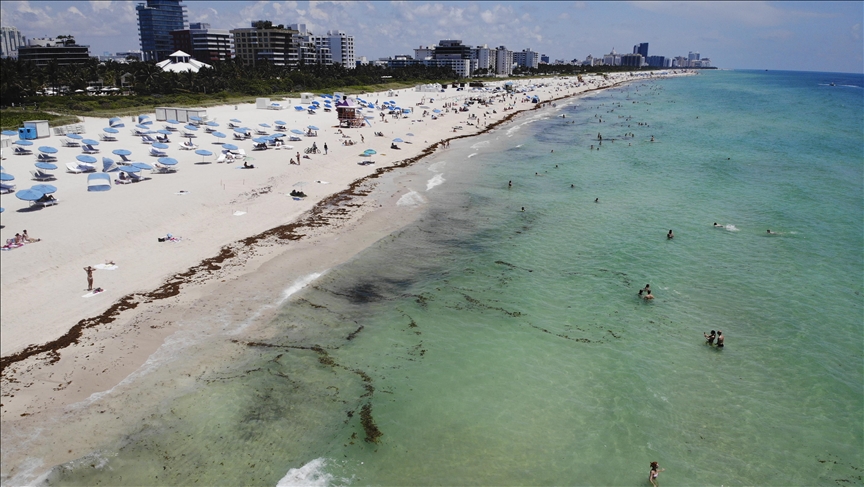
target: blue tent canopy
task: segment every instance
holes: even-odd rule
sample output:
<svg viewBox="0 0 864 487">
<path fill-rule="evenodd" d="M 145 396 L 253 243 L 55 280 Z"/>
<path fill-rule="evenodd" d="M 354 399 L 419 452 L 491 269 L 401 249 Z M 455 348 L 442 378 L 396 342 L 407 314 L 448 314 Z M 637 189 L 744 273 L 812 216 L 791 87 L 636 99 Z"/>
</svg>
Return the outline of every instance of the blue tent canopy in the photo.
<svg viewBox="0 0 864 487">
<path fill-rule="evenodd" d="M 196 116 L 192 116 L 191 115 L 190 120 L 197 121 L 201 121 L 204 120 L 200 117 Z"/>
<path fill-rule="evenodd" d="M 268 128 L 272 127 L 267 123 L 260 123 L 259 126 L 267 128 Z"/>
<path fill-rule="evenodd" d="M 0 134 L 1 134 L 5 136 L 14 136 L 18 135 L 18 133 L 14 131 L 10 130 L 3 130 Z"/>
<path fill-rule="evenodd" d="M 234 118 L 233 118 L 229 120 L 232 122 L 237 123 L 242 123 L 241 120 Z"/>
</svg>

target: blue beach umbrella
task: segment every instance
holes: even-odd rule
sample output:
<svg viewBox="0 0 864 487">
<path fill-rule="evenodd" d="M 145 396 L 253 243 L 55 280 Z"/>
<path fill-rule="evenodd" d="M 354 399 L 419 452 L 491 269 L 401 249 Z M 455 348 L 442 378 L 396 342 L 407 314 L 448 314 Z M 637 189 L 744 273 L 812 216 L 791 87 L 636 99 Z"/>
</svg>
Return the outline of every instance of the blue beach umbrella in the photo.
<svg viewBox="0 0 864 487">
<path fill-rule="evenodd" d="M 107 133 L 111 133 L 114 134 L 119 133 L 119 130 L 115 129 L 117 128 L 109 127 L 105 127 L 107 128 L 103 128 L 103 131 Z"/>
<path fill-rule="evenodd" d="M 259 137 L 253 139 L 253 142 L 258 143 L 265 143 L 265 144 L 270 140 L 266 137 Z"/>
<path fill-rule="evenodd" d="M 89 164 L 93 164 L 97 162 L 96 158 L 92 156 L 84 154 L 76 156 L 76 159 L 81 162 Z"/>
<path fill-rule="evenodd" d="M 0 172 L 0 181 L 11 181 L 15 179 L 13 175 L 4 172 Z"/>
<path fill-rule="evenodd" d="M 29 189 L 24 189 L 17 191 L 15 195 L 19 199 L 26 201 L 35 201 L 41 198 L 46 194 L 42 192 L 31 188 Z"/>
<path fill-rule="evenodd" d="M 269 128 L 272 126 L 267 123 L 260 123 L 259 126 L 267 128 Z"/>
<path fill-rule="evenodd" d="M 204 156 L 212 156 L 213 154 L 211 151 L 203 149 L 200 149 L 195 151 L 196 154 Z"/>
<path fill-rule="evenodd" d="M 279 120 L 274 121 L 274 123 L 278 125 L 286 125 L 287 123 L 283 121 Z"/>
<path fill-rule="evenodd" d="M 180 122 L 176 120 L 172 119 L 167 120 L 167 123 L 172 124 L 179 124 Z"/>
<path fill-rule="evenodd" d="M 13 136 L 18 135 L 18 133 L 14 131 L 10 130 L 3 130 L 0 134 L 1 134 L 5 136 Z"/>
<path fill-rule="evenodd" d="M 165 135 L 170 135 L 172 132 L 166 129 L 160 129 L 155 132 Z"/>
<path fill-rule="evenodd" d="M 218 138 L 225 138 L 226 136 L 226 134 L 219 132 L 213 132 L 212 135 Z"/>
<path fill-rule="evenodd" d="M 241 120 L 234 118 L 233 118 L 229 120 L 232 122 L 235 123 L 242 123 Z"/>
<path fill-rule="evenodd" d="M 140 124 L 136 124 L 137 129 L 138 128 L 147 130 L 151 128 L 147 125 L 142 124 L 138 123 Z"/>
<path fill-rule="evenodd" d="M 152 146 L 153 147 L 157 149 L 168 149 L 169 147 L 169 145 L 164 143 L 153 143 Z"/>
<path fill-rule="evenodd" d="M 412 133 L 407 133 L 406 136 L 410 136 L 412 137 L 415 135 Z"/>
<path fill-rule="evenodd" d="M 33 165 L 38 168 L 40 169 L 47 170 L 55 170 L 59 167 L 54 164 L 45 162 L 37 162 Z"/>
<path fill-rule="evenodd" d="M 292 129 L 291 132 L 299 135 L 304 133 L 304 132 L 298 129 Z"/>
<path fill-rule="evenodd" d="M 153 166 L 150 165 L 146 163 L 140 162 L 135 162 L 130 165 L 132 166 L 139 169 L 144 170 L 154 170 Z"/>
<path fill-rule="evenodd" d="M 436 109 L 431 110 L 434 112 L 432 113 L 441 113 L 441 110 L 436 108 Z"/>
<path fill-rule="evenodd" d="M 172 166 L 178 164 L 178 161 L 173 158 L 166 157 L 162 158 L 159 158 L 158 161 L 160 164 Z"/>
<path fill-rule="evenodd" d="M 65 135 L 67 138 L 75 140 L 82 140 L 83 138 L 84 137 L 80 135 L 75 133 L 69 133 Z"/>
<path fill-rule="evenodd" d="M 396 143 L 400 143 L 404 142 L 404 140 L 400 138 L 397 138 L 393 139 L 393 142 Z"/>
<path fill-rule="evenodd" d="M 210 121 L 206 122 L 206 125 L 212 127 L 218 127 L 219 125 L 217 122 L 213 121 Z"/>
<path fill-rule="evenodd" d="M 238 148 L 236 145 L 232 144 L 224 144 L 222 147 L 227 150 L 238 150 Z"/>
<path fill-rule="evenodd" d="M 373 149 L 368 149 L 363 152 L 363 155 L 370 156 L 378 153 Z"/>
<path fill-rule="evenodd" d="M 190 120 L 197 121 L 201 121 L 204 120 L 200 117 L 196 116 L 192 116 L 191 115 Z"/>
<path fill-rule="evenodd" d="M 184 130 L 185 129 L 192 131 L 197 131 L 198 129 L 198 127 L 193 125 L 188 124 L 184 126 Z"/>
<path fill-rule="evenodd" d="M 32 146 L 34 142 L 27 140 L 20 139 L 13 142 L 14 144 L 24 146 Z"/>
<path fill-rule="evenodd" d="M 294 106 L 295 110 L 300 111 L 304 110 L 306 109 L 302 106 Z"/>
<path fill-rule="evenodd" d="M 49 184 L 38 184 L 31 187 L 30 189 L 42 192 L 42 193 L 47 194 L 55 193 L 57 191 L 57 187 Z"/>
<path fill-rule="evenodd" d="M 41 146 L 37 149 L 41 152 L 47 154 L 54 154 L 58 152 L 58 149 L 55 148 L 50 146 Z"/>
<path fill-rule="evenodd" d="M 314 131 L 318 131 L 319 129 L 318 127 L 311 125 L 310 124 L 307 128 Z"/>
<path fill-rule="evenodd" d="M 236 132 L 239 133 L 244 134 L 249 131 L 249 129 L 244 127 L 238 127 L 233 129 L 235 133 Z"/>
<path fill-rule="evenodd" d="M 141 169 L 132 165 L 121 165 L 117 167 L 120 170 L 127 173 L 136 173 L 141 171 Z"/>
<path fill-rule="evenodd" d="M 99 142 L 95 140 L 91 139 L 83 139 L 82 142 L 83 143 L 87 145 L 99 145 Z"/>
<path fill-rule="evenodd" d="M 116 149 L 112 151 L 113 154 L 121 156 L 127 156 L 131 155 L 131 151 L 130 151 L 126 149 Z"/>
</svg>

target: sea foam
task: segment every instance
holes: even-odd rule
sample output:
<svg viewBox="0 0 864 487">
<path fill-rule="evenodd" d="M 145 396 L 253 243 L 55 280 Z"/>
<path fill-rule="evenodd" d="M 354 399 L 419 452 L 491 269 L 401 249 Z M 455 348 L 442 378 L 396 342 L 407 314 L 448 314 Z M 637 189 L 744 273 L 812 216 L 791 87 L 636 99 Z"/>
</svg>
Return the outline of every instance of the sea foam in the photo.
<svg viewBox="0 0 864 487">
<path fill-rule="evenodd" d="M 298 468 L 290 469 L 283 478 L 278 481 L 275 487 L 313 486 L 311 487 L 325 487 L 329 485 L 333 479 L 332 475 L 327 473 L 323 470 L 327 463 L 326 458 L 317 458 Z"/>
</svg>

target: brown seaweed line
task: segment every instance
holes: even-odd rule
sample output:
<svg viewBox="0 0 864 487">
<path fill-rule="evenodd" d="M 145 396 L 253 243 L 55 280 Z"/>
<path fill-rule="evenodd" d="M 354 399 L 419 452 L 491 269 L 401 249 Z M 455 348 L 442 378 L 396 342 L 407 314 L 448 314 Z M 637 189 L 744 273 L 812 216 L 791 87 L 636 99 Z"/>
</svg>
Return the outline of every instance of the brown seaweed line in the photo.
<svg viewBox="0 0 864 487">
<path fill-rule="evenodd" d="M 62 336 L 54 340 L 41 344 L 29 346 L 19 352 L 0 358 L 0 378 L 5 378 L 7 368 L 14 364 L 43 354 L 47 355 L 48 363 L 54 363 L 60 360 L 60 350 L 78 343 L 83 334 L 84 330 L 115 321 L 122 311 L 136 308 L 140 302 L 135 297 L 143 298 L 145 303 L 168 298 L 178 295 L 182 284 L 192 282 L 195 277 L 201 277 L 221 268 L 220 264 L 236 256 L 235 245 L 248 248 L 261 241 L 274 236 L 281 240 L 299 240 L 306 235 L 296 233 L 301 229 L 328 225 L 322 214 L 332 207 L 350 200 L 354 197 L 368 195 L 370 191 L 357 191 L 361 185 L 393 170 L 410 166 L 431 154 L 437 149 L 438 142 L 426 147 L 419 155 L 400 161 L 389 167 L 379 168 L 373 173 L 353 181 L 346 189 L 321 200 L 309 211 L 306 219 L 278 226 L 260 233 L 223 246 L 217 256 L 202 260 L 199 264 L 173 276 L 157 289 L 144 293 L 131 293 L 121 298 L 99 315 L 81 320 Z M 445 139 L 445 142 L 484 134 L 511 120 L 522 112 L 513 112 L 475 134 L 466 134 Z M 571 97 L 563 96 L 538 105 L 531 109 L 536 110 L 551 102 Z M 604 88 L 595 88 L 582 93 L 599 90 Z"/>
</svg>

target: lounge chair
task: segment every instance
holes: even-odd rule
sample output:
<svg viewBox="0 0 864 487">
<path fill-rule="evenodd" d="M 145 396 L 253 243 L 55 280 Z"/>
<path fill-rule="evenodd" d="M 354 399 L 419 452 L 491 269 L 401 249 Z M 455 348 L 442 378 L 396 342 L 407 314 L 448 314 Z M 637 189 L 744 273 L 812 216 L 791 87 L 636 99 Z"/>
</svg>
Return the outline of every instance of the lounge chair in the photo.
<svg viewBox="0 0 864 487">
<path fill-rule="evenodd" d="M 194 150 L 198 148 L 198 146 L 194 144 L 190 141 L 186 141 L 180 144 L 180 149 L 185 150 Z"/>
<path fill-rule="evenodd" d="M 172 166 L 167 166 L 157 163 L 156 162 L 155 167 L 156 168 L 152 171 L 153 173 L 164 174 L 174 173 L 177 171 L 176 167 Z"/>
<path fill-rule="evenodd" d="M 266 143 L 256 143 L 253 147 L 253 149 L 251 150 L 256 151 L 267 150 L 268 148 Z"/>
<path fill-rule="evenodd" d="M 100 140 L 108 142 L 117 141 L 117 138 L 113 135 L 105 133 L 101 133 L 99 134 Z"/>
<path fill-rule="evenodd" d="M 284 125 L 276 125 L 274 129 L 276 131 L 281 132 L 285 132 L 287 131 L 287 127 Z"/>
<path fill-rule="evenodd" d="M 132 162 L 132 160 L 128 158 L 128 156 L 121 154 L 120 153 L 120 158 L 125 162 Z"/>
<path fill-rule="evenodd" d="M 60 201 L 50 195 L 43 195 L 43 197 L 38 200 L 32 202 L 32 206 L 36 206 L 47 207 L 57 205 Z"/>
<path fill-rule="evenodd" d="M 31 175 L 32 175 L 32 179 L 39 181 L 49 181 L 57 179 L 53 174 L 45 172 L 38 170 L 30 171 Z"/>
<path fill-rule="evenodd" d="M 227 157 L 226 153 L 224 152 L 219 155 L 219 156 L 216 160 L 217 163 L 223 163 L 226 161 Z"/>
<path fill-rule="evenodd" d="M 77 141 L 70 139 L 65 139 L 61 140 L 62 147 L 76 147 L 74 148 L 80 147 L 80 145 Z"/>
<path fill-rule="evenodd" d="M 157 143 L 157 140 L 149 135 L 145 134 L 142 134 L 141 137 L 142 143 L 147 144 Z"/>
<path fill-rule="evenodd" d="M 267 131 L 263 129 L 256 129 L 256 131 L 255 131 L 257 135 L 269 135 Z"/>
<path fill-rule="evenodd" d="M 227 124 L 227 128 L 232 129 L 240 127 L 238 126 L 240 125 L 236 125 L 232 122 L 230 122 Z"/>
<path fill-rule="evenodd" d="M 108 174 L 102 173 L 96 173 L 88 175 L 88 191 L 93 192 L 97 192 L 106 191 L 111 189 L 111 178 Z"/>
<path fill-rule="evenodd" d="M 0 183 L 0 194 L 6 194 L 14 192 L 16 188 L 16 185 L 12 184 Z"/>
<path fill-rule="evenodd" d="M 85 154 L 95 154 L 100 152 L 100 150 L 96 148 L 89 144 L 86 144 L 82 146 L 82 152 Z"/>
<path fill-rule="evenodd" d="M 198 136 L 190 131 L 185 131 L 185 130 L 181 132 L 182 137 L 187 138 L 195 138 Z"/>
<path fill-rule="evenodd" d="M 165 124 L 164 127 L 165 130 L 172 131 L 172 132 L 177 131 L 177 128 L 172 124 Z"/>
<path fill-rule="evenodd" d="M 165 151 L 152 147 L 151 147 L 149 152 L 151 156 L 158 157 L 167 157 L 167 153 Z"/>
<path fill-rule="evenodd" d="M 15 155 L 32 155 L 32 151 L 23 147 L 15 147 L 14 152 Z"/>
<path fill-rule="evenodd" d="M 156 141 L 160 143 L 170 143 L 170 140 L 168 136 L 166 135 L 157 135 L 156 137 Z"/>
<path fill-rule="evenodd" d="M 57 161 L 56 157 L 50 154 L 43 153 L 39 153 L 37 157 L 37 162 L 47 162 L 52 163 Z"/>
<path fill-rule="evenodd" d="M 66 162 L 67 172 L 75 174 L 94 172 L 96 171 L 95 166 L 89 164 L 72 162 L 67 164 Z"/>
</svg>

